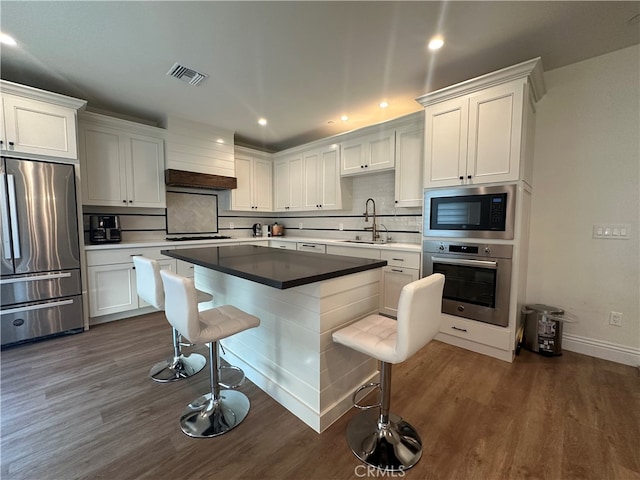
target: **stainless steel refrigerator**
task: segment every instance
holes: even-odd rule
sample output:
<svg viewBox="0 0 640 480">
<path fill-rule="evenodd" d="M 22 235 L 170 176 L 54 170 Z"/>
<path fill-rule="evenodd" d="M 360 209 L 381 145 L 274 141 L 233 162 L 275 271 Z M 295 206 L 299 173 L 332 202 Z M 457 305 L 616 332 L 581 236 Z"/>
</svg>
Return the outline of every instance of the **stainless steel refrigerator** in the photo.
<svg viewBox="0 0 640 480">
<path fill-rule="evenodd" d="M 0 345 L 7 346 L 63 333 L 76 333 L 83 330 L 80 266 L 80 259 L 74 167 L 72 165 L 10 158 L 0 158 L 0 233 L 1 237 L 0 318 Z"/>
</svg>

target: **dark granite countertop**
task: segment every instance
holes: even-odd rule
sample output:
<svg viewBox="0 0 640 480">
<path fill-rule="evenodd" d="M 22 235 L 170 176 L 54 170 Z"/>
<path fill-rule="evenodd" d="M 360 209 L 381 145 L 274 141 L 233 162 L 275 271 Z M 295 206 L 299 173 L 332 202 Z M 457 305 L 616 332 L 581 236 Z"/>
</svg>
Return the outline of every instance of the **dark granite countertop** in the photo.
<svg viewBox="0 0 640 480">
<path fill-rule="evenodd" d="M 252 245 L 229 246 L 168 250 L 160 251 L 164 255 L 245 279 L 280 289 L 285 289 L 386 266 L 387 261 L 289 250 L 284 250 Z"/>
</svg>

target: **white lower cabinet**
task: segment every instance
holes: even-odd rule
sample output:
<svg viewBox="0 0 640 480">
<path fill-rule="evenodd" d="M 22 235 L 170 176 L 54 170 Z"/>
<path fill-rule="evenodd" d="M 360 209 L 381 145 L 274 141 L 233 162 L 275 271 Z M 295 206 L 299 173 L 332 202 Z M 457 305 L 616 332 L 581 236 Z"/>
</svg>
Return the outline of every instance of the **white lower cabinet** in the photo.
<svg viewBox="0 0 640 480">
<path fill-rule="evenodd" d="M 274 240 L 270 240 L 269 243 L 269 247 L 274 248 L 284 249 L 295 250 L 297 249 L 297 244 L 294 242 L 282 241 Z"/>
<path fill-rule="evenodd" d="M 160 254 L 160 250 L 167 248 L 147 248 L 129 249 L 99 250 L 87 252 L 89 299 L 89 307 L 90 317 L 98 317 L 130 311 L 149 306 L 149 304 L 140 299 L 137 294 L 135 268 L 133 262 L 133 256 L 140 255 L 158 260 L 162 269 L 166 269 L 176 272 L 176 261 Z"/>
<path fill-rule="evenodd" d="M 301 242 L 297 244 L 297 250 L 300 251 L 312 252 L 326 254 L 326 244 L 321 244 L 305 242 Z"/>
<path fill-rule="evenodd" d="M 382 268 L 382 289 L 380 297 L 380 313 L 396 317 L 400 294 L 404 286 L 420 278 L 420 253 L 414 252 L 383 250 L 381 252 L 381 259 L 387 261 L 387 266 Z"/>
</svg>

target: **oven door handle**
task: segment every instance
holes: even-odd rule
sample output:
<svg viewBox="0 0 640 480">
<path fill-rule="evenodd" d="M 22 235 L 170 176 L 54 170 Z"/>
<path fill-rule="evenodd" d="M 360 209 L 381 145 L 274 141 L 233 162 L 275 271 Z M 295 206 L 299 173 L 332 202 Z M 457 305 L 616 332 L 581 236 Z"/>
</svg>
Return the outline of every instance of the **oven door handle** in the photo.
<svg viewBox="0 0 640 480">
<path fill-rule="evenodd" d="M 466 266 L 482 268 L 489 269 L 493 269 L 495 270 L 499 267 L 496 261 L 473 260 L 467 259 L 452 259 L 432 256 L 431 258 L 432 262 L 436 263 L 441 263 L 453 265 Z"/>
</svg>

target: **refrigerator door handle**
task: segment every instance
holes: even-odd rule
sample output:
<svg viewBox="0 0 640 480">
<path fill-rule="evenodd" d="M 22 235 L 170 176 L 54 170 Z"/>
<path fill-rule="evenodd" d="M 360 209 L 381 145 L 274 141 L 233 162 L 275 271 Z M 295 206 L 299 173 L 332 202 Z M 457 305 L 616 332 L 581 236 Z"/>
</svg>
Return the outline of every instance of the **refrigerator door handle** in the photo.
<svg viewBox="0 0 640 480">
<path fill-rule="evenodd" d="M 11 250 L 11 243 L 9 223 L 9 213 L 6 200 L 7 200 L 7 193 L 5 183 L 5 174 L 3 173 L 0 182 L 0 212 L 2 216 L 2 240 L 4 259 L 8 260 L 12 259 Z"/>
<path fill-rule="evenodd" d="M 66 299 L 64 300 L 56 301 L 14 308 L 0 310 L 0 316 L 5 315 L 25 312 L 28 311 L 39 310 L 71 304 L 75 303 L 73 299 Z"/>
<path fill-rule="evenodd" d="M 11 213 L 11 232 L 13 247 L 13 257 L 17 259 L 21 258 L 19 233 L 17 205 L 16 199 L 14 175 L 10 174 L 7 174 L 8 195 L 9 199 L 9 206 Z"/>
</svg>

